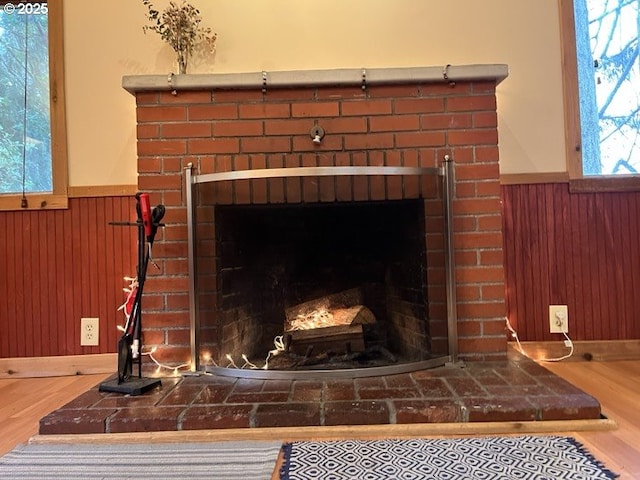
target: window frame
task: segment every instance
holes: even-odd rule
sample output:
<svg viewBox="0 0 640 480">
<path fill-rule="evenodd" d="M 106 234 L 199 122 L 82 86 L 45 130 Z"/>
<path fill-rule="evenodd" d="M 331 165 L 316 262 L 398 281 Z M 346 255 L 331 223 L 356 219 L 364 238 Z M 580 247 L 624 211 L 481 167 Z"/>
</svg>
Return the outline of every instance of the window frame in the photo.
<svg viewBox="0 0 640 480">
<path fill-rule="evenodd" d="M 0 195 L 0 210 L 27 210 L 64 209 L 68 208 L 68 167 L 65 99 L 64 64 L 63 23 L 63 0 L 47 0 L 48 8 L 49 69 L 50 95 L 51 145 L 52 169 L 52 193 L 26 193 L 27 207 L 22 208 L 22 193 Z M 0 5 L 10 2 L 0 1 Z"/>
<path fill-rule="evenodd" d="M 640 174 L 619 176 L 615 175 L 585 176 L 583 172 L 581 145 L 580 107 L 579 96 L 575 24 L 573 0 L 558 0 L 561 41 L 561 51 L 565 130 L 566 158 L 566 165 L 569 178 L 570 190 L 574 192 L 607 191 L 633 191 L 640 190 Z"/>
</svg>

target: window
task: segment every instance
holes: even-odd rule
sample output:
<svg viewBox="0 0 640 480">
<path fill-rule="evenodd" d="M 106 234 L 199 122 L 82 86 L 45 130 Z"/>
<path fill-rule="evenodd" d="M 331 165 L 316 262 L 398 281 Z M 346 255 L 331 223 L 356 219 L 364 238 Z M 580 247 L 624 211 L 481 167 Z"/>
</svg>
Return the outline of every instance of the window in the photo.
<svg viewBox="0 0 640 480">
<path fill-rule="evenodd" d="M 0 209 L 39 208 L 67 208 L 66 188 L 67 183 L 66 136 L 64 117 L 64 90 L 62 60 L 62 23 L 61 0 L 30 2 L 9 2 L 0 0 Z"/>
<path fill-rule="evenodd" d="M 639 2 L 635 0 L 573 0 L 576 24 L 576 40 L 583 151 L 583 174 L 588 175 L 604 175 L 640 172 L 640 70 L 638 59 Z"/>
<path fill-rule="evenodd" d="M 3 81 L 0 85 L 0 134 L 3 140 L 0 144 L 0 193 L 31 192 L 52 192 L 51 139 L 49 101 L 48 50 L 48 28 L 47 13 L 48 7 L 46 3 L 37 4 L 21 4 L 22 11 L 14 8 L 13 4 L 5 4 L 0 14 L 0 69 L 3 73 Z"/>
<path fill-rule="evenodd" d="M 560 0 L 560 9 L 563 40 L 563 54 L 565 89 L 565 103 L 567 118 L 568 168 L 571 178 L 609 176 L 640 173 L 640 74 L 638 32 L 640 28 L 639 0 Z"/>
</svg>

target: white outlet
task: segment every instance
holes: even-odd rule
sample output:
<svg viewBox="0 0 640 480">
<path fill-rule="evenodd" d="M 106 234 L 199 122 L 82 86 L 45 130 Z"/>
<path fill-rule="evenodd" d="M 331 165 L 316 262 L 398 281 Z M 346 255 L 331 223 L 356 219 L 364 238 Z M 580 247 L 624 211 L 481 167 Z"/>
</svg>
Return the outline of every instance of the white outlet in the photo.
<svg viewBox="0 0 640 480">
<path fill-rule="evenodd" d="M 81 318 L 81 323 L 80 346 L 99 346 L 99 318 Z"/>
<path fill-rule="evenodd" d="M 549 317 L 550 333 L 568 333 L 568 310 L 567 305 L 549 305 Z"/>
</svg>

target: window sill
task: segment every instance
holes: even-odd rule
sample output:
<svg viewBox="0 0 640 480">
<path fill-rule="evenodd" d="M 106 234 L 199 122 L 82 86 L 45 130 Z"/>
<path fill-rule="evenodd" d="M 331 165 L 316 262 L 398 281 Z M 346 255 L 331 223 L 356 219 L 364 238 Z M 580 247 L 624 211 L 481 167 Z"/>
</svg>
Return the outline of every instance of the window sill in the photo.
<svg viewBox="0 0 640 480">
<path fill-rule="evenodd" d="M 544 173 L 501 174 L 500 178 L 501 185 L 536 184 L 568 183 L 570 193 L 624 192 L 629 192 L 640 191 L 640 175 L 599 176 L 587 177 L 571 178 L 567 172 L 550 172 Z"/>
<path fill-rule="evenodd" d="M 640 175 L 625 175 L 623 176 L 602 176 L 577 178 L 569 180 L 569 189 L 571 193 L 624 192 L 640 191 Z"/>
<path fill-rule="evenodd" d="M 21 195 L 0 195 L 0 211 L 15 211 L 38 210 L 43 210 L 68 209 L 68 199 L 66 195 L 60 195 L 41 193 L 43 194 L 30 194 L 26 195 L 28 207 L 24 208 L 21 207 L 22 197 Z"/>
</svg>

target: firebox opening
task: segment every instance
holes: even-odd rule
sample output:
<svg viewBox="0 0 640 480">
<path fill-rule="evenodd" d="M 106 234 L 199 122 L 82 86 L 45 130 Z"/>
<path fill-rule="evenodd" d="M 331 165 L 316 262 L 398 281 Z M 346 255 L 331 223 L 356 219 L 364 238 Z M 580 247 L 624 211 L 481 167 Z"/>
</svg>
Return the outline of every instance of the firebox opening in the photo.
<svg viewBox="0 0 640 480">
<path fill-rule="evenodd" d="M 261 369 L 269 355 L 268 369 L 283 370 L 360 368 L 426 360 L 430 358 L 431 340 L 428 325 L 424 202 L 420 200 L 321 204 L 269 205 L 224 205 L 214 207 L 217 261 L 217 310 L 213 312 L 219 343 L 219 366 L 228 365 L 228 355 L 235 359 L 245 358 Z"/>
</svg>

